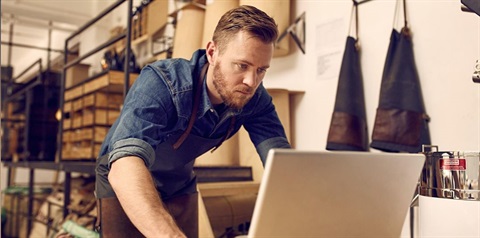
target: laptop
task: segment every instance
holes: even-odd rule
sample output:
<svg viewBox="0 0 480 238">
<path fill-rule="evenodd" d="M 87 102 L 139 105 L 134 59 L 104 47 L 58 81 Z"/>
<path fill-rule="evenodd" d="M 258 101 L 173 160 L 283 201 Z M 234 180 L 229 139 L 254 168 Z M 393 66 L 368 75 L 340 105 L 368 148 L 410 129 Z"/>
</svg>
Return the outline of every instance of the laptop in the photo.
<svg viewBox="0 0 480 238">
<path fill-rule="evenodd" d="M 272 149 L 269 153 L 254 210 L 248 235 L 250 238 L 265 237 L 400 237 L 403 225 L 418 183 L 425 159 L 424 154 L 357 152 L 305 151 L 290 149 Z"/>
</svg>

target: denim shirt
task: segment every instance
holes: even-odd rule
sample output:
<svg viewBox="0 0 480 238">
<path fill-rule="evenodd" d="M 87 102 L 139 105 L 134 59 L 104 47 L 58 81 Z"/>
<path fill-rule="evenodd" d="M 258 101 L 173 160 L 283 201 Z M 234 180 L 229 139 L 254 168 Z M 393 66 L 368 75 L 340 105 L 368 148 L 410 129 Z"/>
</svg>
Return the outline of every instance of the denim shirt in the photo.
<svg viewBox="0 0 480 238">
<path fill-rule="evenodd" d="M 198 50 L 193 55 L 191 60 L 179 59 L 171 59 L 158 61 L 144 67 L 125 98 L 124 105 L 120 115 L 110 129 L 102 145 L 100 157 L 108 153 L 108 168 L 114 160 L 127 156 L 137 156 L 143 159 L 148 168 L 152 168 L 156 160 L 161 158 L 162 154 L 155 154 L 157 147 L 171 137 L 185 131 L 192 112 L 194 93 L 193 89 L 202 68 L 208 62 L 204 50 Z M 284 129 L 275 110 L 271 97 L 261 84 L 252 98 L 243 109 L 237 110 L 228 108 L 218 113 L 210 102 L 207 92 L 206 79 L 203 82 L 199 107 L 191 134 L 201 137 L 214 139 L 224 137 L 230 125 L 229 120 L 232 116 L 236 117 L 234 129 L 230 137 L 239 130 L 243 124 L 264 164 L 268 151 L 272 148 L 286 148 L 290 147 L 285 135 Z"/>
</svg>

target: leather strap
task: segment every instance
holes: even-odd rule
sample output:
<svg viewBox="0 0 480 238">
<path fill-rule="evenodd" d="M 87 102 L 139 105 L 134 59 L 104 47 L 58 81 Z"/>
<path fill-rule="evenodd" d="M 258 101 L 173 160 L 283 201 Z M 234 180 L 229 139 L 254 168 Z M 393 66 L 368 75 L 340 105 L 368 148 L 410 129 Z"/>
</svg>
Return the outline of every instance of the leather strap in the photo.
<svg viewBox="0 0 480 238">
<path fill-rule="evenodd" d="M 231 119 L 231 123 L 230 124 L 227 132 L 222 139 L 211 151 L 212 153 L 218 148 L 222 145 L 222 144 L 228 137 L 232 132 L 233 131 L 236 119 L 236 118 L 234 115 Z"/>
<path fill-rule="evenodd" d="M 189 123 L 186 130 L 184 132 L 173 145 L 174 150 L 177 150 L 189 135 L 194 124 L 198 110 L 202 88 L 203 83 L 208 67 L 208 63 L 203 66 L 203 67 L 199 76 L 198 77 L 197 81 L 197 85 L 194 98 L 193 107 L 190 119 L 189 118 Z"/>
</svg>

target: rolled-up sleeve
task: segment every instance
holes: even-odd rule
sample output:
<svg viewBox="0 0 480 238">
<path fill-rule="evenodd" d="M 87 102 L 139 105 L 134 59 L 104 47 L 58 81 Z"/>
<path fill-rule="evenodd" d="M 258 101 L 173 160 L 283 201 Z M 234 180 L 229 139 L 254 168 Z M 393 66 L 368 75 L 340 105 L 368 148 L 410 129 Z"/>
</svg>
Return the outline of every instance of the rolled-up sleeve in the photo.
<svg viewBox="0 0 480 238">
<path fill-rule="evenodd" d="M 145 162 L 146 166 L 149 167 L 154 163 L 155 155 L 154 150 L 151 145 L 140 139 L 134 138 L 129 138 L 127 139 L 119 140 L 113 144 L 113 148 L 109 154 L 108 163 L 109 169 L 113 162 L 121 158 L 129 156 L 136 156 L 142 158 Z"/>
</svg>

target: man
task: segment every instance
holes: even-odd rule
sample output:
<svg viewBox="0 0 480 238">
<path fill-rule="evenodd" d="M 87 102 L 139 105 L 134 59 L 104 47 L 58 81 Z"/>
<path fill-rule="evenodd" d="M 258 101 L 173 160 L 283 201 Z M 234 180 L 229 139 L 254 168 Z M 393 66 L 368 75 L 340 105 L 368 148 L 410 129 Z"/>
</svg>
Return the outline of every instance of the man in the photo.
<svg viewBox="0 0 480 238">
<path fill-rule="evenodd" d="M 271 98 L 261 83 L 270 64 L 278 31 L 274 20 L 260 10 L 250 6 L 241 6 L 231 10 L 222 16 L 206 49 L 195 52 L 190 61 L 179 59 L 171 59 L 154 62 L 144 68 L 126 97 L 121 114 L 108 133 L 104 142 L 98 159 L 96 193 L 99 203 L 100 229 L 104 237 L 198 237 L 198 197 L 196 187 L 196 178 L 193 172 L 195 158 L 207 151 L 217 147 L 244 126 L 264 163 L 268 150 L 272 148 L 290 148 L 283 127 L 279 120 Z"/>
</svg>

